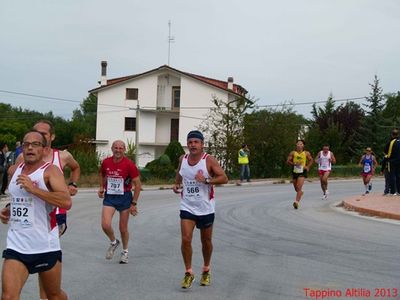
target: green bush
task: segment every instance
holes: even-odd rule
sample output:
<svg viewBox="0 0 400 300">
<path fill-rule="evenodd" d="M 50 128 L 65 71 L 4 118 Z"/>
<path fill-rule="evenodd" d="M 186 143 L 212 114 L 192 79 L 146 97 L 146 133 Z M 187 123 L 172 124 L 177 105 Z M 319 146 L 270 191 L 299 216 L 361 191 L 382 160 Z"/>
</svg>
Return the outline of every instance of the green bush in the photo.
<svg viewBox="0 0 400 300">
<path fill-rule="evenodd" d="M 164 154 L 162 155 L 161 155 L 159 159 L 159 163 L 164 166 L 172 165 L 171 164 L 171 160 L 168 155 Z"/>
<path fill-rule="evenodd" d="M 146 164 L 145 169 L 149 170 L 151 176 L 158 178 L 165 179 L 169 179 L 174 177 L 175 175 L 175 169 L 174 167 L 169 160 L 168 156 L 164 155 L 161 156 L 161 157 Z"/>
<path fill-rule="evenodd" d="M 71 153 L 74 157 L 77 162 L 79 163 L 80 167 L 81 174 L 86 175 L 94 173 L 98 173 L 98 169 L 100 164 L 100 159 L 96 151 L 91 151 L 85 152 L 78 149 L 75 150 L 72 150 Z"/>
<path fill-rule="evenodd" d="M 175 169 L 177 169 L 179 164 L 179 157 L 185 153 L 183 148 L 179 142 L 177 141 L 171 141 L 167 147 L 164 153 L 166 155 L 170 158 L 171 162 Z"/>
<path fill-rule="evenodd" d="M 140 176 L 142 182 L 144 182 L 148 181 L 151 177 L 151 175 L 150 170 L 149 170 L 145 168 L 139 168 Z"/>
</svg>

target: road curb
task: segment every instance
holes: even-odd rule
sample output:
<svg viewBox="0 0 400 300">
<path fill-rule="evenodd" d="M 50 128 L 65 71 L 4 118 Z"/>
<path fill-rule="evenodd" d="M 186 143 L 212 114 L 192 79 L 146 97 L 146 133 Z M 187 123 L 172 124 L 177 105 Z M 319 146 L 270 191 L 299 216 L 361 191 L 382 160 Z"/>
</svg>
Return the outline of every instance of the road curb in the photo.
<svg viewBox="0 0 400 300">
<path fill-rule="evenodd" d="M 350 198 L 346 199 L 342 201 L 343 207 L 348 210 L 355 211 L 362 214 L 371 216 L 375 216 L 389 219 L 400 220 L 400 199 L 396 196 L 391 197 L 383 196 L 373 194 L 366 196 L 354 196 Z"/>
</svg>

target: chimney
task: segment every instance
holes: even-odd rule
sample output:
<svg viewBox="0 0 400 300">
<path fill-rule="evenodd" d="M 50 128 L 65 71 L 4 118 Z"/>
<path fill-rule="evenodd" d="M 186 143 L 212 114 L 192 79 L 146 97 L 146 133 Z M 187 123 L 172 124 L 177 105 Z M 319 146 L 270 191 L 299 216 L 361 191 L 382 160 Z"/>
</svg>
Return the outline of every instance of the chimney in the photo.
<svg viewBox="0 0 400 300">
<path fill-rule="evenodd" d="M 228 77 L 228 81 L 227 79 L 228 82 L 227 89 L 233 90 L 233 86 L 234 78 L 232 77 Z"/>
<path fill-rule="evenodd" d="M 101 74 L 100 85 L 103 86 L 107 85 L 107 61 L 101 61 Z"/>
</svg>

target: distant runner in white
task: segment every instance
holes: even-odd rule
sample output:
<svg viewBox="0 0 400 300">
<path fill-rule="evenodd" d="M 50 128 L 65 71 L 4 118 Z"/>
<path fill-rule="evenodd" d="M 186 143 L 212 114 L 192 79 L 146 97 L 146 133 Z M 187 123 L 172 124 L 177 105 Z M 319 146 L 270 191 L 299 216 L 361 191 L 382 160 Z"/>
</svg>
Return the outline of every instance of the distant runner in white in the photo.
<svg viewBox="0 0 400 300">
<path fill-rule="evenodd" d="M 330 146 L 328 144 L 324 144 L 322 148 L 322 151 L 320 151 L 315 159 L 315 160 L 318 164 L 318 171 L 320 180 L 321 188 L 323 192 L 322 200 L 326 200 L 328 196 L 328 178 L 330 174 L 332 168 L 332 164 L 336 164 L 336 159 L 334 155 L 330 150 Z"/>
</svg>

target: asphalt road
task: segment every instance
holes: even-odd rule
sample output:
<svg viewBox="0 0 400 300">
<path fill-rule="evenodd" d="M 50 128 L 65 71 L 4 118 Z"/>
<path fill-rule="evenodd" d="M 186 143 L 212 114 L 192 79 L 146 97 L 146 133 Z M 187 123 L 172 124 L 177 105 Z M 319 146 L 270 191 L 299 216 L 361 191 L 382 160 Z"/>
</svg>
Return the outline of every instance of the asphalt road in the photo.
<svg viewBox="0 0 400 300">
<path fill-rule="evenodd" d="M 69 229 L 62 239 L 63 255 L 63 287 L 71 299 L 87 300 L 92 299 L 255 299 L 315 299 L 325 291 L 331 293 L 331 299 L 399 299 L 400 287 L 400 222 L 381 222 L 371 218 L 362 218 L 352 214 L 342 212 L 333 205 L 347 196 L 362 193 L 361 179 L 356 181 L 331 181 L 329 188 L 331 193 L 328 201 L 321 200 L 320 184 L 307 182 L 304 189 L 305 194 L 299 210 L 295 211 L 292 206 L 294 195 L 293 187 L 288 184 L 273 184 L 221 187 L 216 189 L 217 211 L 214 229 L 214 251 L 212 261 L 212 286 L 202 287 L 198 285 L 202 264 L 201 250 L 198 231 L 195 235 L 193 261 L 197 280 L 191 290 L 182 290 L 179 285 L 184 272 L 180 249 L 179 204 L 178 197 L 169 190 L 144 191 L 139 202 L 140 215 L 130 220 L 130 261 L 128 265 L 119 265 L 117 256 L 111 261 L 106 261 L 104 257 L 108 242 L 100 227 L 101 202 L 93 192 L 81 191 L 74 199 L 73 207 L 69 214 Z M 37 275 L 30 276 L 20 299 L 38 299 Z M 2 224 L 0 232 L 1 246 L 5 247 L 7 227 Z M 382 189 L 383 183 L 379 181 L 374 183 L 374 189 Z M 357 288 L 351 295 L 345 293 Z"/>
</svg>

